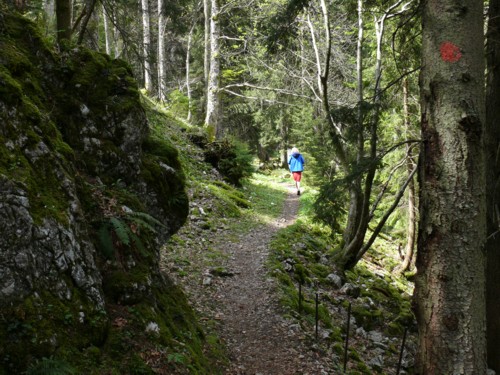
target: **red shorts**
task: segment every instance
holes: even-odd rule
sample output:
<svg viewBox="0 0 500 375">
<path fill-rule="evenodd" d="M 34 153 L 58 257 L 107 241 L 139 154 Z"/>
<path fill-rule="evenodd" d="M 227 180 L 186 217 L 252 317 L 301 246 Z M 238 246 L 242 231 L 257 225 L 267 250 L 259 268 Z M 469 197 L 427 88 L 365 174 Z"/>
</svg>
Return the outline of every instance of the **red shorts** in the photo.
<svg viewBox="0 0 500 375">
<path fill-rule="evenodd" d="M 301 180 L 302 172 L 292 172 L 292 174 L 294 181 L 300 182 Z"/>
</svg>

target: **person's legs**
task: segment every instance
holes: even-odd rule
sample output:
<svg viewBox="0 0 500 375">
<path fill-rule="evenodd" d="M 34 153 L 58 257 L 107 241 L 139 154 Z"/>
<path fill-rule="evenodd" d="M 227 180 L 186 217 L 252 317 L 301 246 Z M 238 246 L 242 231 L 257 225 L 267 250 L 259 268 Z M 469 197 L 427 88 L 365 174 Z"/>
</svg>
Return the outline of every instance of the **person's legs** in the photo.
<svg viewBox="0 0 500 375">
<path fill-rule="evenodd" d="M 295 183 L 297 191 L 297 195 L 300 195 L 300 186 L 301 176 L 301 172 L 293 172 L 293 176 Z"/>
</svg>

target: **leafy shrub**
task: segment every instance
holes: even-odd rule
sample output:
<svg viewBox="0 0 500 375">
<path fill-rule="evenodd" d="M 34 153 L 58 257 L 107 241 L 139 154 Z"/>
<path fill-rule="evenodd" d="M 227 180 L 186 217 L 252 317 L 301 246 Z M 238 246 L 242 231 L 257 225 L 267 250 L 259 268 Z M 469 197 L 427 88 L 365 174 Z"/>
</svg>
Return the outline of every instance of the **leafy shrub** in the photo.
<svg viewBox="0 0 500 375">
<path fill-rule="evenodd" d="M 237 186 L 241 186 L 241 181 L 243 178 L 251 176 L 254 171 L 252 164 L 253 157 L 246 146 L 241 143 L 227 139 L 213 142 L 208 144 L 204 154 L 205 154 L 205 160 L 215 167 L 229 183 Z"/>
</svg>

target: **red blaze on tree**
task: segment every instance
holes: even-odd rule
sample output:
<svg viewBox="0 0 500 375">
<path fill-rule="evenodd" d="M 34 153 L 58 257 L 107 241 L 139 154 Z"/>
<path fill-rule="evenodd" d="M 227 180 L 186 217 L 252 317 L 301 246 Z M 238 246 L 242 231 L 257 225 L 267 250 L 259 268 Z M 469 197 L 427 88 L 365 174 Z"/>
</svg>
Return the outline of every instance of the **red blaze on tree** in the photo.
<svg viewBox="0 0 500 375">
<path fill-rule="evenodd" d="M 459 47 L 454 44 L 450 42 L 443 42 L 440 47 L 440 51 L 441 59 L 446 62 L 450 62 L 452 63 L 456 62 L 460 60 L 462 56 L 462 54 Z"/>
</svg>

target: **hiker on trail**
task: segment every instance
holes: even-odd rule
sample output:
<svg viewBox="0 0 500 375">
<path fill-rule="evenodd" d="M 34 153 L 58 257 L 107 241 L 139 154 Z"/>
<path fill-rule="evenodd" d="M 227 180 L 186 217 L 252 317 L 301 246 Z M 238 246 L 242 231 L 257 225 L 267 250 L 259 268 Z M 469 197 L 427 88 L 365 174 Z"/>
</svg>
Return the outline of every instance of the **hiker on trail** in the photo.
<svg viewBox="0 0 500 375">
<path fill-rule="evenodd" d="M 301 195 L 300 188 L 300 183 L 304 167 L 305 161 L 303 157 L 299 152 L 299 150 L 294 146 L 291 151 L 291 155 L 288 161 L 290 171 L 295 182 L 296 187 L 297 191 L 297 195 Z"/>
</svg>

